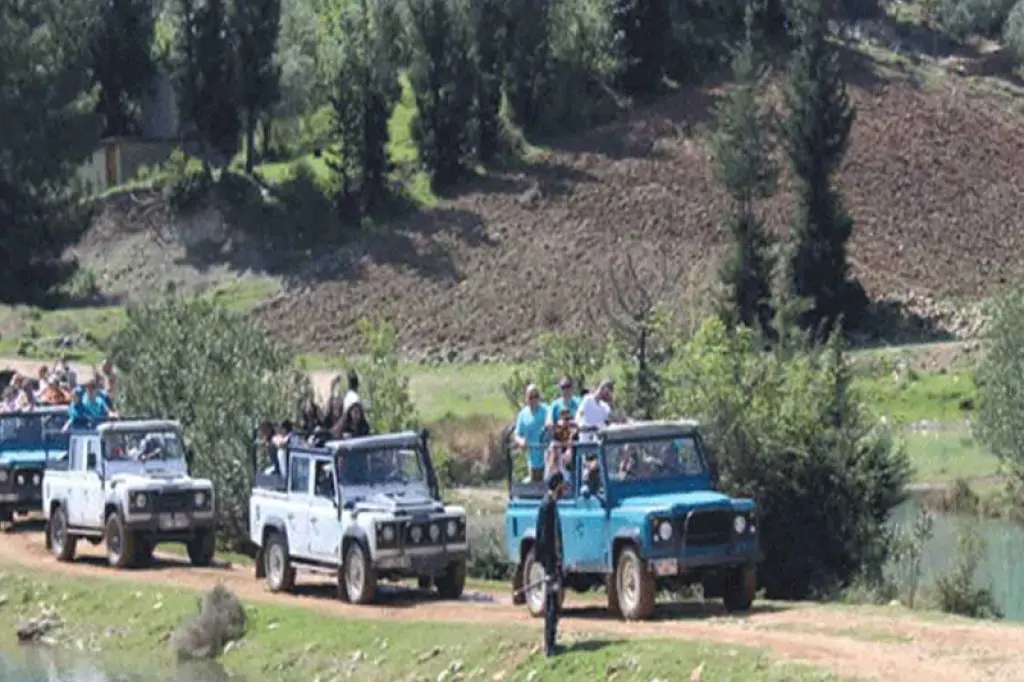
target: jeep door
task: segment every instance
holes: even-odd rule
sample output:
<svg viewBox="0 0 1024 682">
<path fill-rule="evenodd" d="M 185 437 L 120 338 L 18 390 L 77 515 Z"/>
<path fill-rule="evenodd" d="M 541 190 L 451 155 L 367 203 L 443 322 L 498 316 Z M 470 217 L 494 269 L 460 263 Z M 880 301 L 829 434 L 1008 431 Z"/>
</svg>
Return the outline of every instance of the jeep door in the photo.
<svg viewBox="0 0 1024 682">
<path fill-rule="evenodd" d="M 313 494 L 310 502 L 309 523 L 309 534 L 312 559 L 337 565 L 340 561 L 341 527 L 339 514 L 334 457 L 313 459 Z"/>
<path fill-rule="evenodd" d="M 103 513 L 105 506 L 105 498 L 103 482 L 101 474 L 103 463 L 100 444 L 100 439 L 98 435 L 74 437 L 72 448 L 77 448 L 77 454 L 73 456 L 72 462 L 69 466 L 79 465 L 74 472 L 69 472 L 69 521 L 72 526 L 91 528 L 101 528 L 103 524 Z M 76 455 L 79 461 L 74 461 Z"/>
<path fill-rule="evenodd" d="M 586 498 L 580 493 L 583 480 L 584 459 L 587 454 L 596 454 L 596 448 L 588 445 L 581 445 L 576 448 L 571 494 L 559 502 L 559 512 L 561 519 L 563 543 L 563 564 L 567 570 L 582 573 L 598 573 L 606 571 L 610 563 L 610 547 L 608 536 L 609 521 L 607 511 L 602 501 L 602 491 L 594 491 Z"/>
<path fill-rule="evenodd" d="M 310 558 L 311 556 L 309 526 L 310 528 L 311 495 L 312 489 L 311 460 L 309 455 L 301 452 L 292 452 L 290 456 L 288 476 L 288 493 L 283 510 L 287 529 L 289 552 L 292 556 Z"/>
</svg>

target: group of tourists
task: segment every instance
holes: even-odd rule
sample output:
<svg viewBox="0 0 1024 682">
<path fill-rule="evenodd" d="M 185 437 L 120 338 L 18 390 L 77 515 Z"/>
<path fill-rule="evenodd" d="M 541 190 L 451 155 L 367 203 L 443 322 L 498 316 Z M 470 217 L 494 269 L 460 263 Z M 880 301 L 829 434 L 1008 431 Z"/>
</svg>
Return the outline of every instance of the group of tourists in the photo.
<svg viewBox="0 0 1024 682">
<path fill-rule="evenodd" d="M 593 392 L 583 391 L 577 396 L 572 379 L 565 377 L 559 383 L 560 396 L 548 405 L 543 403 L 540 389 L 533 383 L 525 388 L 525 404 L 518 414 L 513 435 L 516 445 L 525 451 L 529 470 L 528 482 L 547 481 L 554 473 L 559 472 L 568 480 L 567 469 L 572 467 L 572 445 L 574 441 L 586 443 L 595 440 L 598 429 L 617 419 L 613 414 L 614 402 L 614 383 L 609 379 L 603 380 Z"/>
<path fill-rule="evenodd" d="M 117 380 L 113 367 L 109 360 L 104 360 L 98 370 L 94 368 L 92 376 L 82 381 L 63 355 L 52 367 L 41 365 L 33 377 L 14 372 L 0 397 L 0 413 L 29 412 L 43 406 L 67 405 L 69 418 L 64 429 L 92 428 L 99 422 L 118 417 L 114 402 Z"/>
</svg>

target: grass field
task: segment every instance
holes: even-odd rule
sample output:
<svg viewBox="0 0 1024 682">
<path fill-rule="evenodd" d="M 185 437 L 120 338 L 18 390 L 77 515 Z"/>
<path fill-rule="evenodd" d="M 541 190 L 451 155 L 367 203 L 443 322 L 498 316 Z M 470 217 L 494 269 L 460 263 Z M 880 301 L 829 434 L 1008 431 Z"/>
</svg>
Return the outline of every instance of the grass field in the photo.
<svg viewBox="0 0 1024 682">
<path fill-rule="evenodd" d="M 439 679 L 456 677 L 456 671 L 469 679 L 508 680 L 606 679 L 612 670 L 616 680 L 684 680 L 694 668 L 704 663 L 704 680 L 756 682 L 829 680 L 836 678 L 806 667 L 776 663 L 757 650 L 678 640 L 632 640 L 628 642 L 591 638 L 563 639 L 567 653 L 549 661 L 538 654 L 539 631 L 519 626 L 496 628 L 466 625 L 334 618 L 299 608 L 247 604 L 247 634 L 220 659 L 225 672 L 248 680 L 273 679 L 282 681 Z M 10 633 L 23 619 L 38 616 L 44 606 L 55 609 L 65 624 L 52 635 L 59 644 L 117 666 L 112 670 L 145 675 L 143 679 L 160 681 L 160 670 L 170 672 L 174 663 L 166 639 L 182 619 L 196 609 L 196 594 L 183 590 L 168 590 L 118 581 L 32 575 L 20 568 L 3 568 L 0 626 Z"/>
<path fill-rule="evenodd" d="M 921 483 L 942 483 L 954 480 L 993 476 L 1001 472 L 999 460 L 976 442 L 968 430 L 964 428 L 957 429 L 908 433 L 904 437 L 908 453 L 915 470 L 915 481 Z"/>
</svg>

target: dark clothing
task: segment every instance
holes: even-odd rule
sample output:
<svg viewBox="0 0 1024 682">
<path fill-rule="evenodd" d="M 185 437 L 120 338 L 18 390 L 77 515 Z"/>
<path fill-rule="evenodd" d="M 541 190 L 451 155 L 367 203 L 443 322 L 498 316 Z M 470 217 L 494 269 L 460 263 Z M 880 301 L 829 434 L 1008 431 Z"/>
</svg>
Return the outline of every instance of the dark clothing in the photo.
<svg viewBox="0 0 1024 682">
<path fill-rule="evenodd" d="M 337 438 L 347 438 L 362 437 L 370 435 L 370 426 L 364 414 L 361 414 L 357 420 L 353 414 L 354 410 L 350 408 L 342 417 L 336 426 L 333 435 Z"/>
<path fill-rule="evenodd" d="M 544 499 L 540 506 L 537 520 L 535 552 L 536 559 L 543 567 L 546 575 L 545 590 L 545 619 L 544 636 L 545 654 L 554 656 L 559 610 L 559 595 L 561 590 L 562 536 L 556 498 L 549 493 Z"/>
</svg>

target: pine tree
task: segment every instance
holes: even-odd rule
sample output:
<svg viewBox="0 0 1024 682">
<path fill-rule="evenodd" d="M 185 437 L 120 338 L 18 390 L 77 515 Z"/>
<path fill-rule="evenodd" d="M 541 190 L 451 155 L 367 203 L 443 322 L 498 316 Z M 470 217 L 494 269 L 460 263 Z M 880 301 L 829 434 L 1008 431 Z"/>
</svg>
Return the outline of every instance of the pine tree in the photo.
<svg viewBox="0 0 1024 682">
<path fill-rule="evenodd" d="M 534 130 L 541 123 L 544 94 L 553 76 L 552 38 L 550 34 L 553 0 L 510 0 L 506 8 L 509 16 L 505 89 L 509 102 L 513 120 L 527 130 Z"/>
<path fill-rule="evenodd" d="M 504 0 L 472 0 L 471 9 L 476 77 L 476 156 L 482 163 L 489 163 L 499 151 L 501 129 L 500 112 L 502 96 L 502 81 L 505 62 L 505 43 L 507 39 L 507 21 Z"/>
<path fill-rule="evenodd" d="M 844 209 L 833 179 L 844 157 L 855 116 L 841 73 L 837 55 L 827 39 L 826 19 L 819 3 L 814 0 L 801 0 L 791 8 L 790 19 L 797 45 L 791 64 L 789 81 L 785 96 L 788 114 L 783 127 L 783 142 L 795 180 L 795 204 L 792 228 L 793 240 L 789 271 L 790 296 L 812 301 L 811 309 L 801 317 L 801 325 L 826 335 L 844 312 L 848 321 L 857 321 L 864 302 L 862 292 L 849 281 L 846 245 L 852 233 L 853 221 Z"/>
<path fill-rule="evenodd" d="M 97 110 L 105 116 L 104 135 L 109 136 L 127 135 L 138 132 L 137 112 L 139 101 L 151 85 L 155 70 L 151 48 L 154 35 L 155 16 L 152 0 L 103 0 L 97 29 L 91 43 L 91 62 L 96 83 L 100 86 Z"/>
<path fill-rule="evenodd" d="M 416 100 L 416 114 L 411 126 L 412 136 L 418 150 L 420 160 L 430 173 L 432 188 L 442 190 L 455 183 L 464 170 L 472 146 L 471 131 L 474 103 L 474 71 L 471 59 L 471 40 L 468 17 L 458 0 L 411 0 L 410 7 L 413 58 L 410 77 Z"/>
<path fill-rule="evenodd" d="M 777 169 L 772 161 L 770 143 L 758 101 L 765 70 L 758 67 L 750 31 L 752 15 L 748 12 L 748 36 L 742 48 L 736 53 L 733 66 L 735 85 L 716 112 L 717 130 L 713 143 L 717 177 L 732 198 L 733 211 L 726 223 L 733 240 L 733 247 L 720 275 L 728 291 L 725 315 L 728 321 L 751 327 L 757 326 L 771 339 L 774 335 L 772 328 L 774 313 L 771 298 L 771 282 L 773 259 L 770 253 L 772 242 L 762 220 L 756 211 L 755 202 L 773 195 L 777 185 Z"/>
<path fill-rule="evenodd" d="M 387 20 L 391 15 L 390 0 L 377 1 L 372 11 L 365 0 L 342 9 L 340 58 L 334 92 L 331 97 L 333 128 L 336 145 L 329 150 L 327 164 L 336 177 L 339 190 L 339 209 L 343 217 L 357 217 L 366 215 L 379 205 L 386 196 L 391 165 L 387 150 L 390 117 L 401 94 L 397 66 L 393 60 L 394 53 L 389 38 Z"/>
<path fill-rule="evenodd" d="M 235 10 L 232 21 L 237 42 L 239 100 L 244 116 L 246 147 L 245 163 L 247 172 L 251 173 L 254 165 L 255 145 L 255 132 L 262 115 L 272 110 L 280 98 L 280 69 L 275 60 L 280 26 L 281 13 L 280 0 L 235 0 Z"/>
<path fill-rule="evenodd" d="M 625 92 L 632 95 L 641 94 L 652 94 L 657 91 L 665 74 L 669 33 L 672 27 L 670 12 L 667 0 L 612 0 L 612 20 L 619 38 L 621 55 L 624 59 L 624 67 L 620 77 L 621 86 Z"/>
</svg>

